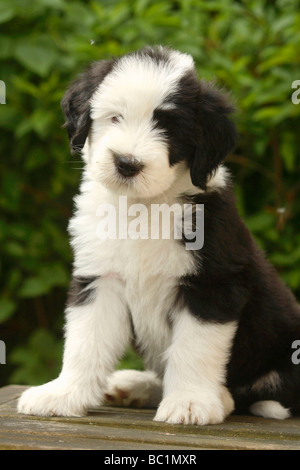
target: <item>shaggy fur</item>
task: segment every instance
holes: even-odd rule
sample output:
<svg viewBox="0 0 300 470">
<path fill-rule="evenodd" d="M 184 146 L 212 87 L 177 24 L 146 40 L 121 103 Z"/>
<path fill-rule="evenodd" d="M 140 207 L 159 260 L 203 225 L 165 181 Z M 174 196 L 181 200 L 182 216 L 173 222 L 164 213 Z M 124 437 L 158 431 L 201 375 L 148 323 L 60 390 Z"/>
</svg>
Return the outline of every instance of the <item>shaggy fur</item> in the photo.
<svg viewBox="0 0 300 470">
<path fill-rule="evenodd" d="M 191 57 L 167 48 L 157 47 L 144 49 L 120 58 L 93 63 L 70 87 L 62 102 L 72 152 L 82 151 L 85 167 L 80 193 L 75 199 L 76 210 L 69 227 L 74 255 L 74 275 L 66 309 L 65 346 L 62 372 L 57 379 L 47 384 L 27 390 L 19 401 L 18 412 L 45 415 L 80 416 L 105 401 L 119 405 L 158 406 L 155 420 L 173 423 L 201 424 L 220 423 L 234 410 L 282 419 L 299 412 L 300 368 L 292 363 L 292 343 L 300 338 L 300 309 L 294 297 L 258 248 L 238 214 L 228 173 L 222 162 L 235 145 L 237 134 L 231 115 L 234 110 L 227 96 L 208 83 L 198 80 Z M 153 204 L 191 204 L 196 211 L 199 203 L 204 205 L 205 242 L 201 250 L 186 250 L 187 232 L 181 240 L 118 237 L 104 240 L 99 234 L 99 221 L 103 215 L 100 209 L 106 204 L 112 206 L 120 223 L 131 221 L 133 214 L 123 217 L 119 205 L 119 195 L 127 196 L 129 205 L 140 203 L 150 209 Z M 144 361 L 146 372 L 113 370 L 130 342 L 134 342 Z"/>
</svg>

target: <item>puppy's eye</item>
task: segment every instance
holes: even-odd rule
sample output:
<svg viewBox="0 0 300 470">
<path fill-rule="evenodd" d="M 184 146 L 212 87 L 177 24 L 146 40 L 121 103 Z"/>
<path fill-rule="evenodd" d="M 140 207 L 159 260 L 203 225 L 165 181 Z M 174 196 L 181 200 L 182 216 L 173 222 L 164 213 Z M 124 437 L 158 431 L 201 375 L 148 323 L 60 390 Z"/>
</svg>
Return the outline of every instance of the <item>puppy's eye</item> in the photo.
<svg viewBox="0 0 300 470">
<path fill-rule="evenodd" d="M 116 124 L 119 123 L 122 117 L 121 115 L 115 115 L 117 116 L 113 116 L 111 119 L 111 122 Z"/>
</svg>

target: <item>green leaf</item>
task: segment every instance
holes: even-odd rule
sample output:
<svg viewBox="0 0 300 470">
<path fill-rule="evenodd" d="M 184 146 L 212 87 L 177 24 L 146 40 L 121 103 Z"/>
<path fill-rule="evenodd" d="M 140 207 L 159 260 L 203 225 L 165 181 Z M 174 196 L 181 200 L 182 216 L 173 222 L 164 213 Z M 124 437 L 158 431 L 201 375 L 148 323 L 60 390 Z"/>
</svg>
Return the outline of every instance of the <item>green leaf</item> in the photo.
<svg viewBox="0 0 300 470">
<path fill-rule="evenodd" d="M 50 265 L 42 269 L 40 273 L 41 277 L 52 287 L 53 286 L 60 286 L 67 287 L 69 282 L 69 276 L 67 271 L 65 267 L 61 264 L 57 264 L 53 265 Z"/>
<path fill-rule="evenodd" d="M 27 279 L 26 279 L 22 286 L 21 287 L 19 292 L 19 296 L 25 298 L 36 297 L 47 294 L 51 289 L 51 285 L 47 280 L 42 277 L 32 277 Z"/>
<path fill-rule="evenodd" d="M 279 105 L 277 106 L 267 106 L 260 109 L 254 113 L 253 112 L 252 118 L 253 120 L 258 121 L 268 120 L 268 119 L 276 117 L 281 111 L 281 106 Z"/>
<path fill-rule="evenodd" d="M 19 258 L 23 256 L 24 256 L 25 252 L 24 248 L 21 244 L 11 240 L 12 241 L 7 241 L 5 244 L 5 249 L 7 253 L 13 257 Z"/>
<path fill-rule="evenodd" d="M 291 252 L 283 253 L 275 253 L 271 255 L 270 254 L 270 259 L 275 265 L 280 266 L 295 266 L 295 265 L 299 260 L 300 262 L 300 248 L 298 248 Z"/>
<path fill-rule="evenodd" d="M 54 47 L 50 41 L 43 38 L 33 41 L 24 39 L 20 40 L 15 50 L 15 58 L 23 65 L 30 70 L 36 73 L 41 76 L 46 76 L 57 59 L 57 55 Z"/>
<path fill-rule="evenodd" d="M 9 21 L 14 18 L 16 14 L 16 10 L 14 5 L 8 5 L 10 4 L 6 1 L 1 1 L 0 4 L 0 23 L 4 23 Z"/>
<path fill-rule="evenodd" d="M 260 213 L 246 219 L 246 223 L 251 232 L 261 232 L 265 230 L 271 226 L 274 225 L 274 219 L 275 219 L 273 215 L 266 213 Z"/>
<path fill-rule="evenodd" d="M 31 82 L 23 77 L 21 76 L 14 76 L 12 80 L 13 84 L 15 88 L 23 93 L 29 94 L 30 95 L 36 99 L 39 95 L 39 88 Z"/>
<path fill-rule="evenodd" d="M 300 269 L 293 269 L 295 270 L 288 271 L 281 274 L 282 279 L 289 285 L 291 289 L 298 289 L 300 284 Z"/>
</svg>

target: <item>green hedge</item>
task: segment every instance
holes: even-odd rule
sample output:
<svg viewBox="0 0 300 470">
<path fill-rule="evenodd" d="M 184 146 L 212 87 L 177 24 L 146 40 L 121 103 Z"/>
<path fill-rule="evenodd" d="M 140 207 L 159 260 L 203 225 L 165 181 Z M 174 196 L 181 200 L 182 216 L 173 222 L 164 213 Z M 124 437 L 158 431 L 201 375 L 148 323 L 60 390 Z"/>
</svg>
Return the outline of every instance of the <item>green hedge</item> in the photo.
<svg viewBox="0 0 300 470">
<path fill-rule="evenodd" d="M 0 79 L 5 82 L 7 91 L 6 104 L 0 105 L 1 152 L 0 235 L 1 265 L 0 338 L 7 343 L 7 365 L 1 365 L 0 385 L 13 382 L 36 384 L 52 378 L 58 373 L 61 363 L 63 313 L 72 260 L 66 229 L 72 209 L 72 197 L 77 191 L 81 164 L 78 157 L 71 158 L 59 103 L 69 82 L 89 61 L 122 54 L 149 44 L 164 44 L 194 55 L 200 77 L 216 80 L 218 84 L 231 91 L 239 110 L 237 117 L 240 139 L 236 152 L 228 157 L 228 165 L 233 172 L 239 209 L 253 233 L 279 271 L 284 281 L 300 296 L 300 245 L 299 241 L 300 183 L 299 145 L 300 141 L 300 107 L 291 102 L 292 82 L 300 78 L 300 25 L 299 2 L 295 0 L 221 0 L 211 1 L 189 0 L 108 0 L 96 1 L 37 0 L 33 2 L 22 0 L 0 0 Z M 137 360 L 129 354 L 126 366 Z"/>
</svg>

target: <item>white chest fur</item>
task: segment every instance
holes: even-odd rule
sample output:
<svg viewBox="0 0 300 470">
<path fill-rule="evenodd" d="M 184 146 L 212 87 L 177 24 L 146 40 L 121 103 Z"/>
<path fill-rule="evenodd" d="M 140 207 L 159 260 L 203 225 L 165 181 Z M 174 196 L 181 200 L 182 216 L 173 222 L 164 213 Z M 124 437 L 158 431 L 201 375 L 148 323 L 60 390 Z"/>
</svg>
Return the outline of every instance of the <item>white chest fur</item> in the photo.
<svg viewBox="0 0 300 470">
<path fill-rule="evenodd" d="M 123 292 L 124 297 L 130 311 L 138 344 L 141 348 L 147 365 L 158 370 L 163 368 L 161 355 L 169 345 L 170 339 L 169 319 L 174 307 L 177 291 L 178 281 L 180 277 L 193 271 L 194 267 L 193 257 L 190 251 L 186 250 L 184 245 L 174 238 L 166 239 L 133 239 L 129 237 L 109 239 L 99 236 L 99 224 L 101 220 L 99 207 L 105 205 L 112 205 L 115 209 L 119 221 L 119 198 L 114 197 L 102 187 L 89 182 L 83 183 L 81 194 L 76 197 L 77 210 L 70 222 L 71 243 L 74 250 L 74 276 L 116 276 L 122 279 L 124 287 Z M 167 195 L 162 202 L 173 204 L 175 199 L 169 201 Z M 128 224 L 133 219 L 128 215 Z"/>
</svg>

